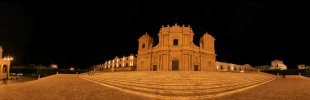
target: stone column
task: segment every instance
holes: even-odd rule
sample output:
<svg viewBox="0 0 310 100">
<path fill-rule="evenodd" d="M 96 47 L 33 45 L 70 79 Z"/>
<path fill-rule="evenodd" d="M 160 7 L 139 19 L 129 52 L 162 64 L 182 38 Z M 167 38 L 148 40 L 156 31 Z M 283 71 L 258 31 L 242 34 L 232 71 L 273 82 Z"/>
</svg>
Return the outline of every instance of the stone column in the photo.
<svg viewBox="0 0 310 100">
<path fill-rule="evenodd" d="M 7 73 L 5 73 L 9 76 L 7 77 L 10 77 L 10 64 L 8 64 L 7 67 Z"/>
<path fill-rule="evenodd" d="M 2 76 L 3 72 L 3 65 L 1 64 L 2 62 L 0 60 L 0 78 L 3 78 L 3 74 Z"/>
</svg>

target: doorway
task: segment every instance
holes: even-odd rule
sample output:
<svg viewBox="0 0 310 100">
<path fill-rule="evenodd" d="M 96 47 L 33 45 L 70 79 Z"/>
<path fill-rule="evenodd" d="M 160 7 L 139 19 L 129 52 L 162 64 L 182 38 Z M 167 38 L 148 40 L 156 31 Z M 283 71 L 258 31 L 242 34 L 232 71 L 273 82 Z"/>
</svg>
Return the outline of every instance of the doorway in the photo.
<svg viewBox="0 0 310 100">
<path fill-rule="evenodd" d="M 194 65 L 194 71 L 198 71 L 198 65 Z"/>
<path fill-rule="evenodd" d="M 153 71 L 157 71 L 157 65 L 153 65 Z"/>
<path fill-rule="evenodd" d="M 172 60 L 172 71 L 178 71 L 179 69 L 179 60 Z"/>
</svg>

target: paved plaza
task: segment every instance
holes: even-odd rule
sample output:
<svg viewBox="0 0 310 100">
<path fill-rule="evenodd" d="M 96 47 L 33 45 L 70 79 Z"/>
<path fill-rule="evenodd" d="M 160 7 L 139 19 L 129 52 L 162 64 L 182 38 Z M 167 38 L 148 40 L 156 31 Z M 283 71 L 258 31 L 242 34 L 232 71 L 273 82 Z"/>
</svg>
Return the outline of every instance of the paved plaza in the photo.
<svg viewBox="0 0 310 100">
<path fill-rule="evenodd" d="M 214 99 L 215 100 L 309 100 L 310 96 L 310 79 L 305 77 L 299 77 L 298 75 L 295 75 L 291 76 L 286 76 L 286 78 L 279 78 L 276 80 L 260 86 L 244 91 L 221 97 Z"/>
<path fill-rule="evenodd" d="M 55 75 L 44 78 L 39 79 L 39 80 L 22 83 L 10 84 L 11 85 L 0 86 L 0 100 L 148 100 L 153 98 L 149 98 L 126 93 L 116 90 L 108 88 L 98 84 L 82 79 L 78 77 L 74 74 L 57 74 L 59 75 Z"/>
<path fill-rule="evenodd" d="M 81 78 L 83 76 L 84 78 L 88 75 L 82 75 L 78 76 L 75 74 L 59 74 L 55 75 L 28 82 L 5 85 L 0 86 L 0 100 L 148 100 L 161 99 L 159 98 L 149 97 L 132 93 L 128 93 L 130 92 L 111 88 L 101 84 L 102 83 L 88 81 Z M 296 76 L 288 76 L 285 78 L 280 77 L 272 81 L 258 86 L 233 93 L 213 98 L 206 98 L 213 100 L 309 100 L 310 96 L 310 79 L 308 78 Z"/>
</svg>

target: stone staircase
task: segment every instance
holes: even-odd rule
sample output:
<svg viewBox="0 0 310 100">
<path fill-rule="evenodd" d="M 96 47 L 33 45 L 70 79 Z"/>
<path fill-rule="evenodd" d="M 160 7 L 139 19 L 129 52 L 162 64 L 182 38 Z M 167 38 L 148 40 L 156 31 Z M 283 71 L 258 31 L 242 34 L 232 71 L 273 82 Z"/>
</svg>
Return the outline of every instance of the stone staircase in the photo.
<svg viewBox="0 0 310 100">
<path fill-rule="evenodd" d="M 199 98 L 206 97 L 218 94 L 236 90 L 248 87 L 276 79 L 277 77 L 273 75 L 265 74 L 258 72 L 247 73 L 225 72 L 195 72 L 191 71 L 185 72 L 180 71 L 164 72 L 159 71 L 155 72 L 146 72 L 140 71 L 142 72 L 136 71 L 138 72 L 122 72 L 106 73 L 96 74 L 92 76 L 86 75 L 82 75 L 79 77 L 90 80 L 107 85 L 141 93 L 148 94 L 156 95 L 162 97 L 186 97 Z"/>
</svg>

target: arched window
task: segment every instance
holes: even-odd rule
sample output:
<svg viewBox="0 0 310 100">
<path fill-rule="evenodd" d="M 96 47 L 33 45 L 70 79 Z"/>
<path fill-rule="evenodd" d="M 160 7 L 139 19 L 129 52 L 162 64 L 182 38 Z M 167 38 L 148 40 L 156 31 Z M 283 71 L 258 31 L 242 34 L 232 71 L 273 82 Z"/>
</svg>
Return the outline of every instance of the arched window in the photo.
<svg viewBox="0 0 310 100">
<path fill-rule="evenodd" d="M 142 48 L 145 48 L 145 44 L 142 44 Z"/>
<path fill-rule="evenodd" d="M 178 45 L 178 39 L 174 39 L 173 41 L 173 45 Z"/>
</svg>

